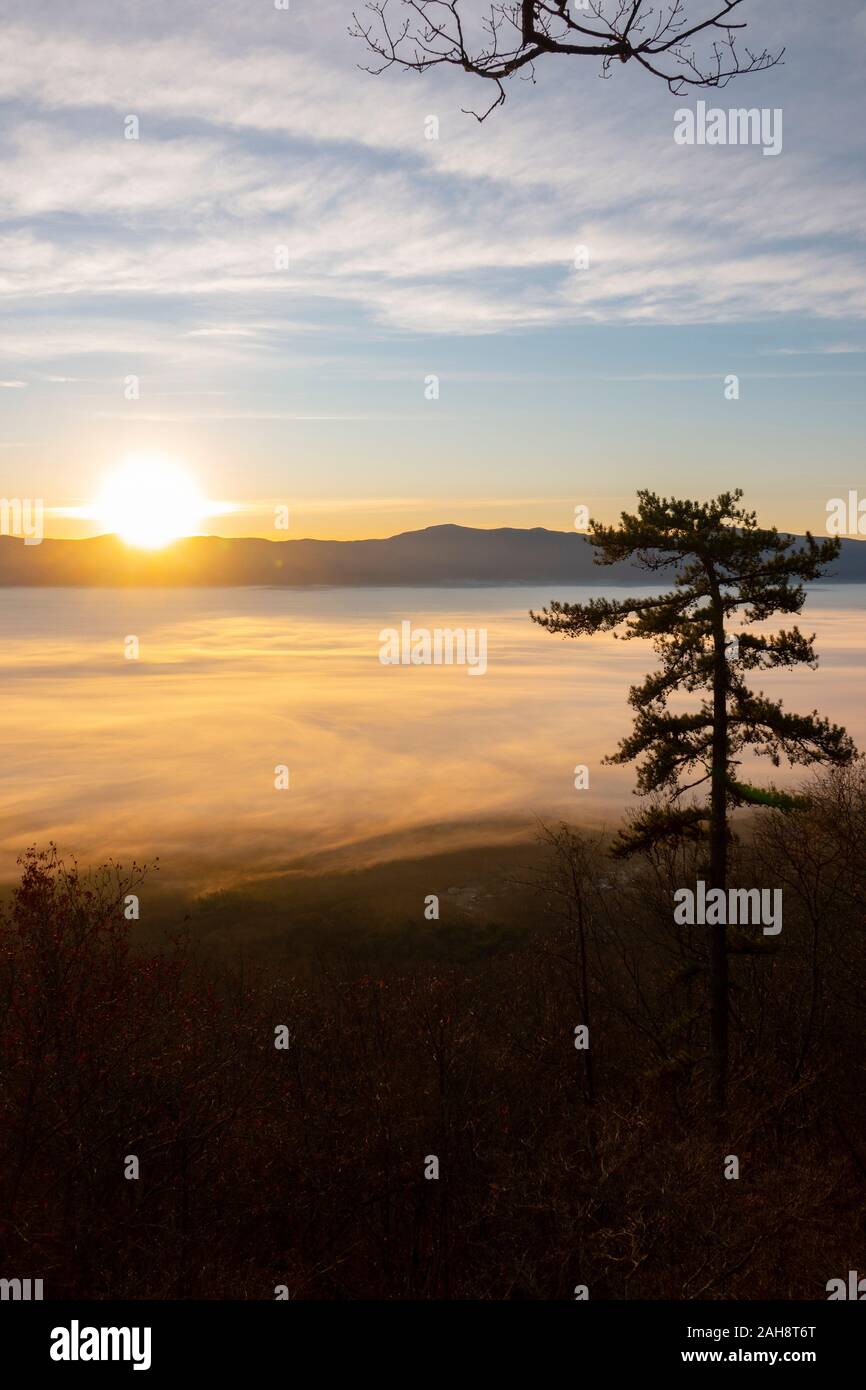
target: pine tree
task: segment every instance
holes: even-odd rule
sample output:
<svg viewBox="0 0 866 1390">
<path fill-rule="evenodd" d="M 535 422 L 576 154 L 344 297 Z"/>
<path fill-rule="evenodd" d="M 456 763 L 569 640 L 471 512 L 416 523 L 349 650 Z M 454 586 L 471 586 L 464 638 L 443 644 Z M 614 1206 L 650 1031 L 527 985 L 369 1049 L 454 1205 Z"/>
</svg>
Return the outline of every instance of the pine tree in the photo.
<svg viewBox="0 0 866 1390">
<path fill-rule="evenodd" d="M 741 489 L 704 503 L 663 498 L 641 489 L 637 514 L 623 513 L 617 528 L 590 521 L 590 538 L 601 566 L 631 559 L 649 572 L 669 571 L 673 587 L 658 596 L 620 599 L 595 598 L 584 604 L 554 603 L 530 617 L 550 632 L 572 637 L 610 630 L 616 637 L 652 639 L 661 666 L 630 690 L 629 701 L 636 713 L 632 731 L 607 762 L 625 763 L 638 759 L 637 791 L 655 796 L 649 806 L 620 837 L 615 852 L 626 854 L 671 835 L 709 838 L 709 887 L 727 890 L 730 809 L 745 804 L 770 804 L 787 811 L 798 806 L 798 798 L 736 780 L 739 753 L 748 746 L 773 762 L 847 764 L 858 755 L 847 732 L 816 713 L 797 715 L 745 684 L 747 672 L 817 664 L 813 641 L 795 626 L 769 635 L 746 630 L 776 613 L 799 614 L 805 601 L 804 583 L 818 578 L 841 549 L 837 538 L 817 542 L 808 532 L 798 545 L 797 538 L 757 526 L 756 514 L 740 508 Z M 711 1056 L 714 1100 L 719 1114 L 725 1107 L 728 1062 L 728 959 L 726 926 L 712 927 L 710 966 Z M 668 704 L 675 692 L 706 692 L 697 710 L 673 713 Z M 677 805 L 679 796 L 708 784 L 708 799 Z M 734 634 L 728 626 L 738 615 L 741 626 Z M 686 784 L 682 779 L 697 769 L 701 775 Z"/>
</svg>

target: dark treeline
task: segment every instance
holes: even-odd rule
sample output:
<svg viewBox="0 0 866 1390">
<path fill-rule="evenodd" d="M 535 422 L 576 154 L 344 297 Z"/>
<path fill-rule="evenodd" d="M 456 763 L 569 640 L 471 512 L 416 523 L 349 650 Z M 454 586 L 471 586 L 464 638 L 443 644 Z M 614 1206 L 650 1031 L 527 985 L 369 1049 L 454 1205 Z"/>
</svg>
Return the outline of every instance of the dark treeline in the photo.
<svg viewBox="0 0 866 1390">
<path fill-rule="evenodd" d="M 862 1256 L 866 1173 L 864 1038 L 866 773 L 860 763 L 810 782 L 808 810 L 760 809 L 732 847 L 730 883 L 783 889 L 784 926 L 777 937 L 750 927 L 730 929 L 731 1086 L 723 1130 L 712 1110 L 707 1062 L 708 927 L 675 925 L 672 894 L 700 877 L 703 846 L 673 841 L 620 865 L 601 840 L 564 827 L 548 830 L 549 870 L 538 877 L 537 914 L 520 941 L 448 959 L 334 948 L 279 974 L 205 961 L 182 939 L 160 952 L 137 947 L 122 904 L 138 880 L 114 867 L 86 874 L 47 853 L 30 853 L 0 931 L 0 1273 L 44 1279 L 46 1297 L 270 1299 L 280 1284 L 299 1299 L 393 1298 L 570 1299 L 583 1283 L 592 1299 L 817 1299 Z M 739 1157 L 740 1179 L 724 1178 L 727 1155 Z M 590 1049 L 574 1048 L 580 1025 L 589 1025 Z M 141 1164 L 137 1181 L 123 1177 L 130 1154 Z M 280 1024 L 291 1032 L 287 1051 L 274 1047 Z M 423 1176 L 430 1155 L 439 1158 L 439 1180 Z"/>
</svg>

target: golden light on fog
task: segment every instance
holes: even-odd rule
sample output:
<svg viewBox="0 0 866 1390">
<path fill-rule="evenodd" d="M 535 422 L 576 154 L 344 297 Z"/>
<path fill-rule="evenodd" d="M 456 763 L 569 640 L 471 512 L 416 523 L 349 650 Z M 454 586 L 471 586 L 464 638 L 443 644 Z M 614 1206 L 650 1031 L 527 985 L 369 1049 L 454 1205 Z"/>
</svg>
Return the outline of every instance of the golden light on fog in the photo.
<svg viewBox="0 0 866 1390">
<path fill-rule="evenodd" d="M 208 506 L 190 476 L 168 459 L 141 456 L 127 460 L 107 477 L 94 503 L 93 516 L 111 532 L 117 534 L 128 544 L 142 548 L 155 549 L 181 537 L 199 533 Z"/>
</svg>

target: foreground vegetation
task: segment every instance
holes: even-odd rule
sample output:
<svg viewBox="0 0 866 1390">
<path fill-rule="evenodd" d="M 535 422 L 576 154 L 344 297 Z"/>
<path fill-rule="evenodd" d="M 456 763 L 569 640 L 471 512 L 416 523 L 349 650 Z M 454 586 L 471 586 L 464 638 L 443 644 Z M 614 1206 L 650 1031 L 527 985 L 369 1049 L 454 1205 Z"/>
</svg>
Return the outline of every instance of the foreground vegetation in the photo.
<svg viewBox="0 0 866 1390">
<path fill-rule="evenodd" d="M 160 951 L 138 948 L 122 907 L 137 878 L 111 867 L 86 875 L 50 853 L 26 855 L 19 887 L 0 927 L 0 1265 L 5 1276 L 44 1278 L 46 1298 L 271 1298 L 280 1284 L 295 1298 L 569 1299 L 585 1283 L 591 1298 L 824 1298 L 826 1282 L 854 1267 L 863 1248 L 866 1165 L 864 1038 L 866 774 L 859 763 L 812 781 L 808 810 L 759 809 L 750 834 L 731 846 L 729 882 L 783 888 L 784 928 L 776 938 L 750 928 L 730 929 L 730 1086 L 724 1133 L 717 1131 L 707 1069 L 708 929 L 673 924 L 673 891 L 701 874 L 706 847 L 674 838 L 621 865 L 601 841 L 565 827 L 548 831 L 549 867 L 537 878 L 537 918 L 473 959 L 328 952 L 276 973 L 201 959 L 187 940 Z M 575 1027 L 589 1024 L 590 1050 L 575 1049 Z M 740 1179 L 724 1178 L 726 1156 L 739 1156 Z M 439 1180 L 423 1176 L 429 1155 L 439 1158 Z M 289 1049 L 274 1047 L 278 1026 L 289 1028 Z M 129 1155 L 139 1159 L 139 1179 L 123 1176 Z"/>
</svg>

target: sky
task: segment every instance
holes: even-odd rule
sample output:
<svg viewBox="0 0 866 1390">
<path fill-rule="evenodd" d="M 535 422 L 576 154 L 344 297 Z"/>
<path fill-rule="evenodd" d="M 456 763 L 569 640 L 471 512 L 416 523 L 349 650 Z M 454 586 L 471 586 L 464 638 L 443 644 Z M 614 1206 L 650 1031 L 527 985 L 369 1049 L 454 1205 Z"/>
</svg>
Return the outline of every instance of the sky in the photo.
<svg viewBox="0 0 866 1390">
<path fill-rule="evenodd" d="M 289 507 L 290 536 L 375 537 L 444 522 L 571 529 L 576 505 L 611 521 L 641 487 L 700 497 L 739 484 L 765 524 L 823 531 L 828 499 L 862 487 L 866 287 L 862 63 L 866 8 L 856 1 L 744 0 L 754 45 L 786 48 L 784 65 L 713 92 L 678 97 L 629 63 L 601 81 L 594 58 L 549 58 L 529 80 L 510 83 L 506 104 L 481 124 L 461 111 L 490 100 L 478 80 L 443 68 L 423 75 L 363 72 L 364 48 L 346 32 L 352 6 L 329 0 L 231 0 L 0 2 L 0 496 L 44 498 L 49 536 L 97 534 L 92 500 L 128 456 L 173 459 L 214 503 L 207 531 L 275 536 L 275 507 Z M 674 141 L 675 112 L 705 96 L 710 105 L 781 109 L 784 147 L 776 158 L 753 146 L 681 146 Z M 739 399 L 725 399 L 725 379 L 739 377 Z M 575 268 L 576 247 L 587 247 L 589 267 Z M 138 140 L 124 138 L 130 115 L 138 118 Z"/>
</svg>

